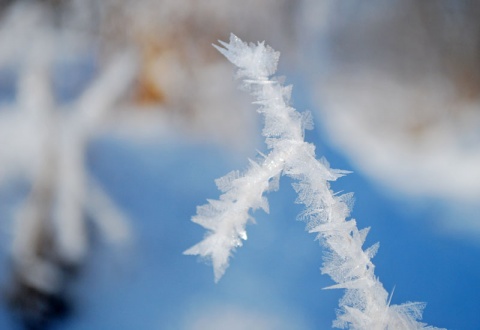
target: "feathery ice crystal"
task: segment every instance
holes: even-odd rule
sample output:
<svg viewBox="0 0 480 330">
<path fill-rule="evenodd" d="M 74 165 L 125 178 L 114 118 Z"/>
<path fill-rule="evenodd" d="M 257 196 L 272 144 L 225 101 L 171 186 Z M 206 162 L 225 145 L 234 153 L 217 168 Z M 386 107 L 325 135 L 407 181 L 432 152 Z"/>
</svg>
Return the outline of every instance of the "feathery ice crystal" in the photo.
<svg viewBox="0 0 480 330">
<path fill-rule="evenodd" d="M 407 303 L 400 305 L 390 305 L 388 294 L 374 274 L 374 266 L 371 260 L 378 248 L 378 243 L 366 249 L 361 249 L 369 229 L 358 230 L 355 219 L 348 219 L 353 194 L 337 195 L 330 190 L 329 183 L 349 172 L 331 169 L 326 159 L 316 160 L 315 147 L 304 140 L 304 130 L 312 127 L 310 113 L 301 114 L 289 105 L 291 86 L 284 86 L 276 79 L 271 77 L 276 71 L 279 53 L 263 43 L 247 44 L 232 34 L 229 43 L 219 42 L 224 48 L 214 46 L 238 68 L 237 77 L 243 80 L 243 87 L 255 97 L 255 104 L 260 105 L 258 112 L 264 116 L 265 124 L 263 131 L 269 151 L 259 163 L 251 161 L 248 169 L 243 173 L 234 171 L 215 181 L 223 193 L 218 200 L 209 200 L 208 204 L 199 207 L 192 221 L 206 228 L 208 232 L 204 240 L 187 250 L 184 254 L 197 255 L 212 260 L 216 282 L 220 279 L 228 266 L 230 256 L 247 238 L 245 227 L 251 218 L 249 211 L 261 208 L 268 213 L 268 202 L 264 196 L 265 192 L 277 189 L 280 175 L 287 175 L 297 181 L 293 184 L 298 196 L 297 202 L 306 205 L 300 217 L 307 221 L 307 230 L 315 235 L 326 249 L 322 272 L 329 275 L 336 283 L 328 288 L 346 288 L 345 296 L 340 300 L 340 309 L 332 326 L 340 328 L 361 329 L 414 329 L 433 328 L 419 322 L 425 303 Z"/>
</svg>

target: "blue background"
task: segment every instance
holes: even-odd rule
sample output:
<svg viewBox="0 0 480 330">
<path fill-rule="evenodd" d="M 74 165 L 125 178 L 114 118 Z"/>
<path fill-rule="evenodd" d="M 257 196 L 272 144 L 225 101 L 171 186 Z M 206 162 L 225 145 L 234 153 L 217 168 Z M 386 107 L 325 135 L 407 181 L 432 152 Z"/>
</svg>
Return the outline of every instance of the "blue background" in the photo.
<svg viewBox="0 0 480 330">
<path fill-rule="evenodd" d="M 295 195 L 289 180 L 283 177 L 279 191 L 269 194 L 270 214 L 259 211 L 254 214 L 257 224 L 248 226 L 248 240 L 236 253 L 226 274 L 218 284 L 214 284 L 212 267 L 197 262 L 194 257 L 181 255 L 183 251 L 202 239 L 205 230 L 189 220 L 198 206 L 219 195 L 213 180 L 233 170 L 245 168 L 248 160 L 219 145 L 201 144 L 173 134 L 167 139 L 146 145 L 108 136 L 93 141 L 88 150 L 88 168 L 131 219 L 135 240 L 130 248 L 120 251 L 113 250 L 97 238 L 88 263 L 79 277 L 72 285 L 70 295 L 76 304 L 72 316 L 57 324 L 60 329 L 188 329 L 189 322 L 203 310 L 220 306 L 231 306 L 248 312 L 295 320 L 296 329 L 330 329 L 342 290 L 321 290 L 333 282 L 319 271 L 322 261 L 322 247 L 304 229 L 304 224 L 295 220 L 302 207 L 294 203 Z M 307 139 L 317 145 L 317 156 L 325 155 L 333 168 L 347 169 L 354 172 L 331 185 L 335 191 L 355 192 L 356 201 L 352 215 L 360 227 L 372 227 L 365 247 L 380 240 L 380 249 L 374 260 L 377 274 L 389 293 L 394 290 L 392 304 L 421 300 L 427 302 L 424 319 L 428 324 L 451 329 L 480 329 L 480 284 L 480 249 L 477 242 L 440 231 L 436 222 L 445 210 L 441 201 L 400 196 L 374 185 L 356 169 L 340 152 L 329 147 L 330 143 L 323 134 L 320 120 L 317 116 L 315 130 L 308 132 Z M 294 76 L 294 106 L 300 110 L 308 108 L 318 113 L 310 101 L 302 77 Z M 8 246 L 2 241 L 2 283 L 8 283 Z M 0 329 L 13 329 L 14 324 L 4 305 L 0 307 Z"/>
</svg>

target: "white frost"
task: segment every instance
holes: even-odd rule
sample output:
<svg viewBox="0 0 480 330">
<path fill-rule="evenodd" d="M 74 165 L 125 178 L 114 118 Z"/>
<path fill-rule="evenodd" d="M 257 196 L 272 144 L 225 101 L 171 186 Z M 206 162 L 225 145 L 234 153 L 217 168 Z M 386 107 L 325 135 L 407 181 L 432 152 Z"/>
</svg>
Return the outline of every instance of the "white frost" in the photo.
<svg viewBox="0 0 480 330">
<path fill-rule="evenodd" d="M 257 110 L 265 117 L 265 127 L 263 131 L 270 153 L 259 163 L 253 161 L 244 173 L 233 172 L 217 181 L 217 185 L 223 193 L 218 200 L 209 200 L 208 204 L 198 207 L 197 214 L 192 220 L 206 228 L 208 232 L 204 240 L 187 250 L 185 254 L 199 255 L 212 261 L 216 282 L 224 274 L 233 251 L 246 239 L 246 225 L 251 218 L 249 211 L 261 208 L 268 212 L 268 204 L 263 194 L 277 186 L 277 178 L 284 173 L 297 181 L 294 186 L 298 196 L 297 202 L 304 204 L 306 208 L 301 217 L 305 219 L 309 232 L 316 233 L 319 240 L 326 249 L 322 273 L 327 274 L 337 283 L 329 288 L 342 288 L 347 290 L 341 301 L 334 327 L 356 329 L 421 329 L 427 326 L 419 321 L 424 304 L 412 303 L 390 306 L 388 294 L 374 273 L 374 266 L 371 260 L 378 248 L 378 243 L 367 249 L 362 248 L 369 229 L 358 230 L 354 219 L 348 220 L 353 194 L 336 195 L 330 190 L 329 183 L 349 172 L 331 169 L 327 161 L 315 159 L 315 146 L 304 141 L 304 128 L 311 126 L 307 116 L 302 115 L 289 105 L 291 86 L 284 87 L 277 79 L 269 77 L 276 71 L 279 54 L 263 43 L 247 44 L 232 34 L 229 43 L 220 42 L 224 48 L 215 47 L 238 67 L 237 76 L 243 79 L 243 85 L 256 99 L 254 103 L 261 107 Z"/>
</svg>

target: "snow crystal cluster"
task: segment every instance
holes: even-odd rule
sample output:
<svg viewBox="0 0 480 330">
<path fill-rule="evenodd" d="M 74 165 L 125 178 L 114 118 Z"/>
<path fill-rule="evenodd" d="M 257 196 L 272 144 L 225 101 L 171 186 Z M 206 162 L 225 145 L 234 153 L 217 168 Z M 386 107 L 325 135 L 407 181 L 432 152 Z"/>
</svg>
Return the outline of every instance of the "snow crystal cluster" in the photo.
<svg viewBox="0 0 480 330">
<path fill-rule="evenodd" d="M 344 297 L 340 300 L 340 308 L 333 326 L 340 328 L 359 329 L 434 329 L 419 321 L 424 303 L 407 303 L 400 305 L 390 305 L 388 294 L 374 273 L 374 265 L 371 260 L 378 248 L 378 243 L 366 249 L 362 247 L 369 229 L 358 230 L 355 220 L 349 218 L 353 194 L 336 195 L 330 188 L 329 183 L 348 173 L 347 171 L 331 169 L 326 159 L 316 160 L 314 145 L 304 140 L 304 130 L 312 127 L 311 116 L 307 113 L 301 114 L 289 105 L 291 86 L 283 86 L 279 80 L 272 77 L 276 70 L 279 53 L 263 43 L 247 44 L 232 34 L 229 43 L 219 41 L 223 47 L 214 46 L 237 67 L 237 78 L 242 79 L 244 88 L 255 97 L 255 104 L 259 105 L 258 112 L 264 116 L 265 122 L 263 132 L 269 151 L 260 162 L 250 161 L 250 165 L 244 173 L 234 171 L 215 181 L 223 193 L 218 200 L 209 200 L 207 204 L 199 207 L 192 221 L 206 228 L 208 232 L 201 242 L 187 250 L 184 254 L 200 256 L 212 260 L 216 282 L 220 279 L 228 266 L 231 255 L 247 239 L 246 224 L 253 220 L 249 212 L 260 208 L 268 212 L 269 208 L 265 193 L 277 189 L 280 175 L 286 175 L 295 180 L 294 188 L 298 194 L 297 203 L 305 204 L 305 210 L 299 216 L 307 222 L 307 231 L 315 234 L 326 250 L 322 269 L 322 273 L 329 275 L 336 283 L 328 288 L 341 288 L 346 290 Z"/>
</svg>

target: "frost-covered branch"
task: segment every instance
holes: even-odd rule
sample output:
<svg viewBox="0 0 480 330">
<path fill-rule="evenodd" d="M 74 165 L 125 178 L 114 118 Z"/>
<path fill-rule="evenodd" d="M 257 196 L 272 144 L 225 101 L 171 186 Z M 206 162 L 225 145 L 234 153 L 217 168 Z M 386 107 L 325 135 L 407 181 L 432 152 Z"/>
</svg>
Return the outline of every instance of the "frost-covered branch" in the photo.
<svg viewBox="0 0 480 330">
<path fill-rule="evenodd" d="M 8 41 L 0 44 L 0 69 L 14 69 L 18 76 L 15 96 L 12 101 L 0 104 L 0 139 L 3 143 L 0 153 L 0 187 L 19 176 L 32 183 L 28 195 L 15 212 L 12 239 L 12 277 L 7 296 L 10 306 L 19 312 L 24 323 L 41 327 L 55 317 L 56 308 L 61 314 L 67 288 L 76 271 L 83 267 L 91 247 L 88 222 L 92 221 L 110 243 L 120 245 L 128 243 L 130 236 L 129 226 L 125 215 L 95 181 L 88 171 L 86 158 L 88 145 L 106 122 L 108 117 L 132 87 L 137 71 L 137 59 L 129 52 L 123 52 L 112 57 L 105 69 L 100 71 L 77 99 L 64 103 L 57 101 L 54 85 L 55 66 L 63 57 L 59 50 L 65 47 L 60 41 L 60 32 L 55 30 L 50 24 L 48 12 L 35 5 L 21 7 L 8 12 L 4 24 L 0 24 L 0 41 Z M 14 18 L 20 19 L 16 10 L 28 10 L 27 18 L 35 18 L 39 22 L 35 28 L 23 29 L 23 25 L 18 26 Z M 18 39 L 20 44 L 11 42 Z M 21 56 L 16 55 L 21 48 Z M 29 38 L 20 38 L 27 34 Z"/>
<path fill-rule="evenodd" d="M 206 228 L 208 232 L 204 240 L 187 250 L 185 254 L 198 255 L 212 260 L 216 282 L 224 274 L 233 251 L 247 239 L 246 224 L 251 220 L 250 211 L 261 208 L 268 212 L 268 203 L 263 194 L 278 187 L 279 175 L 286 175 L 296 180 L 293 185 L 298 195 L 297 202 L 306 205 L 300 217 L 307 222 L 307 231 L 315 234 L 326 250 L 322 272 L 329 275 L 336 283 L 328 288 L 344 288 L 346 292 L 340 303 L 340 308 L 334 327 L 357 329 L 419 329 L 427 326 L 417 320 L 421 318 L 424 303 L 408 303 L 401 305 L 390 305 L 387 292 L 374 273 L 374 266 L 371 260 L 378 248 L 378 243 L 366 249 L 362 247 L 369 229 L 358 230 L 355 219 L 349 219 L 353 194 L 336 195 L 330 188 L 329 183 L 349 172 L 331 169 L 327 161 L 316 159 L 314 145 L 304 140 L 304 130 L 313 126 L 309 114 L 301 114 L 289 105 L 292 86 L 284 86 L 276 79 L 271 77 L 276 71 L 279 53 L 263 43 L 247 44 L 232 34 L 229 43 L 219 41 L 224 48 L 214 46 L 238 68 L 237 77 L 243 80 L 243 87 L 254 96 L 259 107 L 258 112 L 264 116 L 265 126 L 262 133 L 265 137 L 269 152 L 260 163 L 252 161 L 245 173 L 233 172 L 215 181 L 223 193 L 218 200 L 209 200 L 208 204 L 198 207 L 197 214 L 192 220 Z"/>
</svg>

